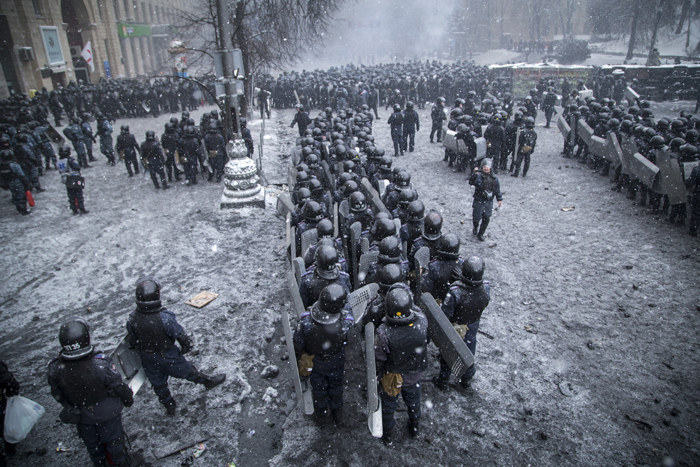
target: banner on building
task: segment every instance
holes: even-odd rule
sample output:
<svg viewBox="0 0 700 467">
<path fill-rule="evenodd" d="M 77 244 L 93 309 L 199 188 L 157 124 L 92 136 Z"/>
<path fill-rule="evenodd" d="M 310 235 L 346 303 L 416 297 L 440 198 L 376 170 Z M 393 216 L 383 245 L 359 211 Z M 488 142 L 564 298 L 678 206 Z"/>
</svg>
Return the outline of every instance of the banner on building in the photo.
<svg viewBox="0 0 700 467">
<path fill-rule="evenodd" d="M 49 66 L 60 66 L 65 65 L 65 61 L 61 46 L 57 27 L 53 26 L 40 26 L 40 29 L 46 53 L 47 60 Z"/>
<path fill-rule="evenodd" d="M 81 53 L 81 56 L 90 67 L 91 71 L 92 72 L 96 71 L 95 70 L 92 51 L 91 45 L 91 41 L 88 41 Z"/>
<path fill-rule="evenodd" d="M 117 30 L 119 37 L 123 38 L 136 37 L 144 37 L 151 36 L 151 25 L 146 24 L 126 23 L 121 22 L 117 24 Z"/>
</svg>

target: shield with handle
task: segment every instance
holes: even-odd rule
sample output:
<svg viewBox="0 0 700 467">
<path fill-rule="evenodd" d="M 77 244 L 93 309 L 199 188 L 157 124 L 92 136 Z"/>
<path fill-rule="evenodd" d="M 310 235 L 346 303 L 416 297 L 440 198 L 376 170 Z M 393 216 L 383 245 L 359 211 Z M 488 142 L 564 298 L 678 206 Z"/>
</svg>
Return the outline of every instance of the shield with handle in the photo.
<svg viewBox="0 0 700 467">
<path fill-rule="evenodd" d="M 659 168 L 645 157 L 639 153 L 635 153 L 631 159 L 630 172 L 649 188 L 653 187 L 656 177 L 659 172 Z"/>
<path fill-rule="evenodd" d="M 358 254 L 358 249 L 360 248 L 361 234 L 361 222 L 354 222 L 350 227 L 350 235 L 348 247 L 350 253 L 353 283 L 355 287 L 357 287 L 358 281 L 358 265 L 359 261 Z"/>
<path fill-rule="evenodd" d="M 429 247 L 425 246 L 416 251 L 414 256 L 416 268 L 416 282 L 417 296 L 420 296 L 421 292 L 421 277 L 423 272 L 428 265 L 430 261 L 430 252 Z"/>
<path fill-rule="evenodd" d="M 293 341 L 293 336 L 289 316 L 286 310 L 282 309 L 282 320 L 287 349 L 289 356 L 290 368 L 297 398 L 297 403 L 302 403 L 302 408 L 305 414 L 310 415 L 314 413 L 313 401 L 311 388 L 308 379 L 302 381 L 299 373 Z"/>
<path fill-rule="evenodd" d="M 558 120 L 557 123 L 558 128 L 562 134 L 564 138 L 564 139 L 568 139 L 571 129 L 566 119 L 563 115 L 560 115 Z"/>
<path fill-rule="evenodd" d="M 358 284 L 363 285 L 367 277 L 370 265 L 378 261 L 379 251 L 375 250 L 376 251 L 371 251 L 361 255 L 359 262 L 358 271 Z"/>
<path fill-rule="evenodd" d="M 276 207 L 277 211 L 280 215 L 285 216 L 289 213 L 294 212 L 295 207 L 291 200 L 291 197 L 289 193 L 283 193 L 279 195 L 277 200 Z"/>
<path fill-rule="evenodd" d="M 368 427 L 373 437 L 380 438 L 383 436 L 382 414 L 382 408 L 381 401 L 378 395 L 375 354 L 374 349 L 375 345 L 374 324 L 370 322 L 364 328 L 365 340 L 367 372 L 367 390 L 368 412 Z"/>
<path fill-rule="evenodd" d="M 671 158 L 668 148 L 663 151 L 659 151 L 657 155 L 656 161 L 660 171 L 653 188 L 655 192 L 668 196 L 670 205 L 675 205 L 685 203 L 687 196 L 683 176 L 677 159 Z"/>
<path fill-rule="evenodd" d="M 357 326 L 360 323 L 365 313 L 368 304 L 377 294 L 379 290 L 379 285 L 374 282 L 356 290 L 349 294 L 347 298 L 347 304 L 351 306 L 354 321 Z"/>
<path fill-rule="evenodd" d="M 428 331 L 431 339 L 439 349 L 442 356 L 451 368 L 452 373 L 452 377 L 455 381 L 459 380 L 466 370 L 474 364 L 474 357 L 464 342 L 430 293 L 424 293 L 417 299 L 417 303 L 428 319 L 429 327 Z"/>
<path fill-rule="evenodd" d="M 301 281 L 301 277 L 306 271 L 304 259 L 301 257 L 297 257 L 292 260 L 292 264 L 295 277 L 298 286 Z"/>
<path fill-rule="evenodd" d="M 146 377 L 138 351 L 131 346 L 131 335 L 127 333 L 115 350 L 110 355 L 117 369 L 124 381 L 132 390 L 134 395 L 136 394 L 145 381 Z"/>
<path fill-rule="evenodd" d="M 290 295 L 292 299 L 292 303 L 293 309 L 297 318 L 300 318 L 302 314 L 305 309 L 303 302 L 300 295 L 299 289 L 298 282 L 294 273 L 291 269 L 287 275 L 288 286 L 290 291 Z"/>
<path fill-rule="evenodd" d="M 300 256 L 304 257 L 309 248 L 317 243 L 318 239 L 318 232 L 316 228 L 312 228 L 302 233 L 301 238 L 301 249 Z"/>
<path fill-rule="evenodd" d="M 580 118 L 577 123 L 578 129 L 578 134 L 585 144 L 589 146 L 591 145 L 591 138 L 594 134 L 594 130 L 589 126 L 587 122 Z"/>
</svg>

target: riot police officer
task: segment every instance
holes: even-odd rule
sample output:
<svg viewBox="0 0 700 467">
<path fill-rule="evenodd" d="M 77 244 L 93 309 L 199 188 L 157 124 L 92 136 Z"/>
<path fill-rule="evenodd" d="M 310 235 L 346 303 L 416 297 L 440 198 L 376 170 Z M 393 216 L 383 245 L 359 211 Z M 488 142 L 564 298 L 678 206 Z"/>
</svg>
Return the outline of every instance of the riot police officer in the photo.
<svg viewBox="0 0 700 467">
<path fill-rule="evenodd" d="M 475 355 L 477 335 L 480 319 L 490 300 L 490 287 L 489 282 L 483 280 L 485 265 L 483 259 L 477 256 L 473 256 L 464 260 L 457 281 L 450 285 L 450 289 L 446 296 L 441 308 L 450 321 L 455 327 L 472 354 Z M 440 390 L 445 390 L 451 373 L 450 367 L 442 357 L 440 357 L 440 374 L 432 380 Z M 468 388 L 477 368 L 473 364 L 461 378 L 460 383 L 463 387 Z"/>
<path fill-rule="evenodd" d="M 403 143 L 403 129 L 404 117 L 401 111 L 401 106 L 398 104 L 394 104 L 393 108 L 394 112 L 389 118 L 387 122 L 391 127 L 391 135 L 394 147 L 394 156 L 397 157 L 404 154 Z"/>
<path fill-rule="evenodd" d="M 500 208 L 502 204 L 502 195 L 500 191 L 500 186 L 498 178 L 494 175 L 491 169 L 492 160 L 488 159 L 484 159 L 480 171 L 478 167 L 474 169 L 474 173 L 470 177 L 469 184 L 475 187 L 474 197 L 472 207 L 473 235 L 476 235 L 480 241 L 484 241 L 484 233 L 489 224 L 492 213 L 493 205 L 493 200 L 495 197 Z"/>
<path fill-rule="evenodd" d="M 345 348 L 350 330 L 355 322 L 347 304 L 347 290 L 339 284 L 333 282 L 322 289 L 317 300 L 309 310 L 303 313 L 293 337 L 294 347 L 297 360 L 301 359 L 300 368 L 307 373 L 311 367 L 309 376 L 313 393 L 314 415 L 318 421 L 324 421 L 329 409 L 336 424 L 342 424 L 343 389 L 342 385 L 344 376 Z"/>
<path fill-rule="evenodd" d="M 177 128 L 176 124 L 169 122 L 165 124 L 165 131 L 161 136 L 161 145 L 165 153 L 166 158 L 165 167 L 169 182 L 172 182 L 173 178 L 173 171 L 175 176 L 175 181 L 179 181 L 181 173 L 176 164 L 175 157 L 178 147 L 179 136 L 176 130 Z"/>
<path fill-rule="evenodd" d="M 97 113 L 97 119 L 98 125 L 97 134 L 100 138 L 100 152 L 107 157 L 108 163 L 112 166 L 116 165 L 115 155 L 113 145 L 113 141 L 112 137 L 113 129 L 109 119 L 101 113 Z"/>
<path fill-rule="evenodd" d="M 515 168 L 511 176 L 518 177 L 521 164 L 524 159 L 523 176 L 524 178 L 529 170 L 531 155 L 533 154 L 537 139 L 537 135 L 534 130 L 535 122 L 534 117 L 527 117 L 525 124 L 526 129 L 522 131 L 518 141 L 517 154 L 517 158 L 515 162 Z"/>
<path fill-rule="evenodd" d="M 437 141 L 438 143 L 442 142 L 442 127 L 443 123 L 446 118 L 444 113 L 444 109 L 445 99 L 439 96 L 436 103 L 432 108 L 431 113 L 431 118 L 432 124 L 430 136 L 430 142 L 433 143 L 433 139 L 436 132 L 437 132 Z"/>
<path fill-rule="evenodd" d="M 126 325 L 132 343 L 138 350 L 144 370 L 159 400 L 165 407 L 168 415 L 175 415 L 176 403 L 169 390 L 168 377 L 182 378 L 195 383 L 203 385 L 209 390 L 223 383 L 226 378 L 226 374 L 206 375 L 200 372 L 183 356 L 193 348 L 193 341 L 184 331 L 173 312 L 162 306 L 160 298 L 161 284 L 155 277 L 145 276 L 136 284 L 136 300 L 137 308 L 130 314 Z M 180 347 L 176 346 L 175 342 L 179 343 Z"/>
<path fill-rule="evenodd" d="M 136 152 L 140 152 L 140 148 L 134 135 L 130 134 L 130 130 L 128 125 L 122 125 L 120 134 L 117 138 L 117 143 L 115 148 L 123 159 L 125 163 L 125 165 L 130 177 L 132 177 L 134 173 L 139 174 L 139 167 Z M 132 170 L 132 165 L 133 167 L 133 173 Z"/>
<path fill-rule="evenodd" d="M 187 186 L 197 184 L 197 159 L 200 147 L 200 145 L 194 126 L 186 126 L 184 132 L 184 136 L 179 140 L 177 148 L 178 154 L 184 165 L 184 169 Z"/>
<path fill-rule="evenodd" d="M 80 123 L 80 119 L 76 116 L 71 117 L 71 124 L 62 131 L 69 141 L 70 140 L 76 153 L 77 158 L 80 166 L 86 168 L 90 167 L 87 160 L 83 132 Z"/>
<path fill-rule="evenodd" d="M 10 189 L 12 194 L 12 201 L 15 205 L 18 212 L 23 215 L 27 215 L 31 213 L 27 208 L 27 201 L 26 192 L 32 189 L 30 182 L 21 166 L 17 161 L 13 152 L 9 147 L 10 141 L 8 137 L 3 135 L 0 139 L 0 182 L 4 189 Z"/>
<path fill-rule="evenodd" d="M 121 420 L 121 413 L 124 407 L 130 407 L 133 403 L 133 392 L 123 381 L 110 357 L 95 350 L 91 343 L 89 323 L 76 315 L 63 323 L 59 332 L 59 339 L 62 349 L 58 357 L 51 361 L 48 368 L 48 380 L 53 398 L 64 407 L 59 418 L 65 423 L 77 425 L 78 434 L 83 441 L 95 466 L 106 466 L 107 452 L 114 465 L 123 465 L 127 463 L 127 456 L 121 439 L 123 430 Z"/>
<path fill-rule="evenodd" d="M 93 145 L 96 141 L 92 128 L 89 122 L 90 114 L 84 112 L 80 126 L 82 134 L 83 139 L 85 146 L 88 159 L 89 162 L 95 162 L 96 160 L 93 155 Z"/>
<path fill-rule="evenodd" d="M 146 132 L 146 139 L 141 145 L 141 155 L 147 162 L 151 177 L 152 180 L 156 189 L 161 189 L 156 176 L 160 175 L 161 182 L 164 190 L 169 188 L 169 187 L 166 181 L 166 175 L 163 167 L 164 163 L 164 157 L 162 148 L 160 144 L 156 139 L 153 131 L 150 130 Z"/>
<path fill-rule="evenodd" d="M 341 270 L 339 262 L 339 256 L 335 247 L 330 245 L 323 245 L 316 249 L 314 267 L 310 270 L 302 275 L 299 286 L 300 295 L 305 307 L 309 307 L 318 300 L 321 292 L 324 288 L 332 283 L 338 283 L 349 293 L 352 289 L 349 275 Z"/>
<path fill-rule="evenodd" d="M 225 154 L 225 142 L 223 136 L 218 131 L 216 122 L 212 122 L 204 138 L 204 143 L 208 154 L 209 162 L 211 166 L 211 171 L 208 180 L 211 181 L 215 174 L 217 183 L 221 181 L 223 174 Z"/>
<path fill-rule="evenodd" d="M 404 116 L 402 142 L 402 147 L 403 151 L 413 152 L 415 145 L 415 133 L 419 131 L 420 125 L 419 115 L 414 109 L 414 103 L 409 100 L 406 104 L 406 108 L 403 114 Z"/>
<path fill-rule="evenodd" d="M 421 280 L 421 291 L 424 293 L 430 293 L 440 305 L 443 301 L 449 289 L 449 286 L 453 279 L 453 275 L 456 267 L 460 267 L 461 263 L 459 256 L 460 242 L 459 237 L 452 233 L 447 233 L 441 237 L 437 252 L 436 258 L 429 263 L 428 267 L 423 273 Z"/>
<path fill-rule="evenodd" d="M 424 373 L 428 368 L 427 355 L 428 335 L 427 337 L 428 323 L 426 317 L 419 311 L 413 307 L 413 300 L 409 290 L 404 285 L 398 284 L 391 288 L 385 297 L 386 309 L 385 321 L 376 330 L 375 353 L 378 374 L 381 374 L 383 435 L 382 439 L 387 446 L 393 443 L 393 431 L 396 423 L 394 416 L 398 401 L 398 395 L 401 394 L 408 409 L 408 433 L 414 438 L 419 435 L 420 405 L 421 392 L 420 381 Z"/>
</svg>

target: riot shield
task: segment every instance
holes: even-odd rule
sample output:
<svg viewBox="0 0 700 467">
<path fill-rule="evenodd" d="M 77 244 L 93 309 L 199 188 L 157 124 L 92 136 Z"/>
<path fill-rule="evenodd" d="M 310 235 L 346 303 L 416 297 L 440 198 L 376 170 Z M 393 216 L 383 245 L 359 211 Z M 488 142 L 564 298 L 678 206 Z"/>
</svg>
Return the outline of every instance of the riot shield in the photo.
<svg viewBox="0 0 700 467">
<path fill-rule="evenodd" d="M 630 106 L 638 105 L 637 104 L 640 97 L 638 93 L 628 86 L 625 90 L 624 92 L 624 96 L 628 101 Z"/>
<path fill-rule="evenodd" d="M 305 263 L 303 257 L 297 257 L 292 260 L 292 266 L 297 284 L 298 286 L 301 281 L 301 277 L 306 271 Z"/>
<path fill-rule="evenodd" d="M 354 287 L 357 288 L 358 280 L 357 273 L 358 275 L 358 265 L 359 261 L 358 254 L 358 250 L 360 246 L 361 236 L 361 222 L 355 222 L 350 227 L 350 235 L 348 247 L 351 260 L 351 267 L 353 283 Z"/>
<path fill-rule="evenodd" d="M 576 116 L 570 113 L 569 116 L 569 126 L 570 130 L 568 136 L 569 143 L 572 147 L 576 145 L 577 131 L 577 122 L 578 120 Z"/>
<path fill-rule="evenodd" d="M 295 207 L 291 200 L 291 197 L 289 193 L 283 193 L 279 195 L 277 200 L 276 207 L 277 211 L 280 215 L 285 216 L 289 213 L 294 212 Z"/>
<path fill-rule="evenodd" d="M 621 160 L 622 166 L 622 174 L 631 174 L 630 169 L 632 162 L 633 155 L 639 151 L 632 137 L 623 134 L 621 139 L 620 144 L 622 151 L 622 156 Z"/>
<path fill-rule="evenodd" d="M 360 322 L 365 313 L 368 304 L 377 294 L 379 290 L 379 285 L 374 282 L 356 290 L 349 294 L 347 298 L 347 303 L 351 306 L 353 317 L 357 326 Z"/>
<path fill-rule="evenodd" d="M 578 129 L 577 127 L 579 137 L 583 140 L 586 145 L 591 146 L 591 137 L 593 136 L 594 130 L 582 119 L 577 122 Z"/>
<path fill-rule="evenodd" d="M 363 178 L 361 182 L 360 188 L 365 195 L 367 199 L 371 204 L 374 211 L 379 212 L 384 212 L 388 214 L 391 214 L 389 210 L 385 206 L 376 190 L 371 186 L 371 184 L 367 178 Z"/>
<path fill-rule="evenodd" d="M 290 244 L 295 240 L 291 234 L 291 213 L 288 212 L 285 217 L 286 242 L 285 248 L 290 248 Z"/>
<path fill-rule="evenodd" d="M 422 291 L 421 286 L 422 273 L 427 267 L 430 261 L 430 252 L 429 247 L 425 246 L 416 251 L 414 256 L 416 268 L 416 297 L 420 296 Z"/>
<path fill-rule="evenodd" d="M 121 375 L 124 381 L 132 390 L 135 395 L 146 380 L 146 376 L 141 361 L 138 350 L 131 348 L 131 336 L 127 333 L 115 350 L 110 355 L 118 371 Z"/>
<path fill-rule="evenodd" d="M 297 403 L 302 403 L 302 408 L 305 414 L 310 415 L 314 413 L 313 399 L 310 384 L 308 380 L 301 381 L 299 373 L 295 351 L 294 352 L 293 337 L 289 317 L 287 311 L 282 309 L 282 320 L 285 337 L 291 368 L 292 377 L 297 397 Z"/>
<path fill-rule="evenodd" d="M 398 218 L 395 218 L 394 220 L 395 230 L 395 234 L 393 235 L 400 236 L 401 222 L 402 221 Z"/>
<path fill-rule="evenodd" d="M 65 140 L 63 136 L 59 134 L 53 126 L 47 123 L 46 126 L 46 133 L 48 137 L 49 137 L 51 141 L 61 146 L 65 143 Z"/>
<path fill-rule="evenodd" d="M 288 188 L 290 192 L 295 188 L 296 182 L 297 172 L 296 168 L 292 167 L 290 167 L 288 173 Z"/>
<path fill-rule="evenodd" d="M 635 153 L 631 159 L 630 170 L 633 175 L 648 187 L 650 188 L 654 186 L 654 182 L 659 172 L 659 168 L 645 157 L 639 153 Z"/>
<path fill-rule="evenodd" d="M 564 138 L 564 139 L 568 139 L 571 129 L 566 119 L 563 115 L 560 115 L 558 120 L 557 123 L 558 128 L 562 134 Z"/>
<path fill-rule="evenodd" d="M 305 309 L 305 308 L 302 300 L 300 294 L 297 280 L 292 270 L 290 270 L 287 275 L 288 285 L 290 291 L 290 295 L 292 299 L 292 306 L 296 316 L 298 320 Z"/>
<path fill-rule="evenodd" d="M 294 227 L 290 227 L 290 236 L 291 240 L 290 245 L 290 259 L 292 260 L 297 257 L 296 244 L 296 228 Z"/>
<path fill-rule="evenodd" d="M 456 136 L 456 132 L 451 130 L 444 131 L 443 142 L 444 147 L 453 151 L 456 152 L 458 151 Z"/>
<path fill-rule="evenodd" d="M 335 178 L 331 172 L 330 173 L 330 168 L 327 162 L 322 160 L 321 165 L 322 166 L 327 180 L 326 181 L 327 186 L 334 192 L 336 191 L 336 182 Z"/>
<path fill-rule="evenodd" d="M 378 181 L 379 190 L 380 198 L 383 196 L 386 190 L 386 189 L 390 182 L 388 180 L 382 179 Z"/>
<path fill-rule="evenodd" d="M 459 380 L 466 370 L 474 364 L 474 357 L 462 339 L 452 325 L 430 293 L 424 293 L 417 299 L 417 303 L 428 319 L 429 325 L 428 331 L 431 339 L 439 349 L 442 356 L 451 368 L 452 376 L 455 380 Z"/>
<path fill-rule="evenodd" d="M 602 138 L 595 135 L 591 137 L 591 142 L 589 146 L 589 152 L 594 155 L 598 157 L 605 158 L 606 148 L 606 141 Z"/>
<path fill-rule="evenodd" d="M 338 203 L 333 202 L 333 214 L 334 234 L 334 238 L 337 238 L 339 234 L 339 222 Z"/>
<path fill-rule="evenodd" d="M 365 327 L 365 337 L 367 372 L 367 390 L 368 412 L 368 426 L 373 437 L 379 438 L 383 437 L 382 412 L 381 400 L 378 395 L 375 354 L 374 349 L 375 345 L 374 332 L 374 324 L 370 322 Z"/>
<path fill-rule="evenodd" d="M 605 150 L 606 154 L 605 158 L 611 165 L 614 172 L 621 163 L 622 155 L 622 151 L 618 141 L 615 133 L 611 131 L 608 135 L 606 139 L 606 145 Z M 611 174 L 612 178 L 615 176 Z"/>
<path fill-rule="evenodd" d="M 588 97 L 593 97 L 593 90 L 590 90 L 586 88 L 586 89 L 577 91 L 579 92 L 579 97 L 581 100 L 585 100 Z"/>
<path fill-rule="evenodd" d="M 476 138 L 474 141 L 476 145 L 476 155 L 475 160 L 480 160 L 486 157 L 487 153 L 487 143 L 485 138 L 481 137 L 480 138 Z"/>
<path fill-rule="evenodd" d="M 379 250 L 368 252 L 361 255 L 359 262 L 358 271 L 358 286 L 363 285 L 366 279 L 369 270 L 369 266 L 373 263 L 377 262 L 379 253 Z"/>
<path fill-rule="evenodd" d="M 291 155 L 292 165 L 296 166 L 297 165 L 301 163 L 302 155 L 302 151 L 301 147 L 298 146 L 293 149 L 292 150 Z"/>
<path fill-rule="evenodd" d="M 668 148 L 663 151 L 659 151 L 656 162 L 659 169 L 659 175 L 654 186 L 652 187 L 655 192 L 662 194 L 667 195 L 669 200 L 670 205 L 673 205 L 685 203 L 687 195 L 682 173 L 677 159 L 671 158 Z"/>
<path fill-rule="evenodd" d="M 313 228 L 306 231 L 301 235 L 301 249 L 300 256 L 304 257 L 306 253 L 309 248 L 317 243 L 318 239 L 318 234 L 317 229 Z"/>
<path fill-rule="evenodd" d="M 684 180 L 685 180 L 689 179 L 692 172 L 693 168 L 699 165 L 700 163 L 699 161 L 693 161 L 689 162 L 684 162 L 683 165 L 683 170 Z"/>
<path fill-rule="evenodd" d="M 321 153 L 324 160 L 329 160 L 330 158 L 330 143 L 328 142 L 323 142 L 321 146 Z"/>
</svg>

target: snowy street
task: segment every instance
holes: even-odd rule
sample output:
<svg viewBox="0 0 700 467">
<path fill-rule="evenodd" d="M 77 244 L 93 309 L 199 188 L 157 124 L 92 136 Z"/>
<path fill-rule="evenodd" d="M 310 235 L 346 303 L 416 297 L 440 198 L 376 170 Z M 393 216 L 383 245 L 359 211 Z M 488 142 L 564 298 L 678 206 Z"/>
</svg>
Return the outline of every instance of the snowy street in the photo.
<svg viewBox="0 0 700 467">
<path fill-rule="evenodd" d="M 179 413 L 170 419 L 146 382 L 122 417 L 133 455 L 145 466 L 180 466 L 189 453 L 157 459 L 155 449 L 206 440 L 206 451 L 189 466 L 235 466 L 502 465 L 574 466 L 617 465 L 662 465 L 667 457 L 680 465 L 700 465 L 698 342 L 700 247 L 696 239 L 610 189 L 610 182 L 576 161 L 561 158 L 562 138 L 556 127 L 545 129 L 541 112 L 536 128 L 539 138 L 527 178 L 499 174 L 504 201 L 490 222 L 485 243 L 471 235 L 471 189 L 463 174 L 453 173 L 443 161 L 443 145 L 429 143 L 430 108 L 428 104 L 420 113 L 421 127 L 416 136 L 416 151 L 393 161 L 412 173 L 412 181 L 427 209 L 439 209 L 445 220 L 443 230 L 461 236 L 461 256 L 480 255 L 486 262 L 485 279 L 491 281 L 491 303 L 481 319 L 476 373 L 471 389 L 440 392 L 429 380 L 438 372 L 437 349 L 430 345 L 431 367 L 422 385 L 421 439 L 412 441 L 405 432 L 406 408 L 399 405 L 395 446 L 387 448 L 367 430 L 364 390 L 366 368 L 356 339 L 349 344 L 345 391 L 346 427 L 318 427 L 294 404 L 279 311 L 291 305 L 287 289 L 284 222 L 274 208 L 285 178 L 298 129 L 289 127 L 294 110 L 274 111 L 266 124 L 263 169 L 268 180 L 266 209 L 220 210 L 223 185 L 201 180 L 192 188 L 176 182 L 169 191 L 155 190 L 151 178 L 129 177 L 123 163 L 108 167 L 96 144 L 94 167 L 84 170 L 86 215 L 71 216 L 65 189 L 55 169 L 45 174 L 31 216 L 18 216 L 8 191 L 1 192 L 0 214 L 3 278 L 0 287 L 0 355 L 23 386 L 20 394 L 42 404 L 47 412 L 7 464 L 11 466 L 88 466 L 88 455 L 73 428 L 58 421 L 60 406 L 52 399 L 46 379 L 46 364 L 59 354 L 58 329 L 64 319 L 77 314 L 91 322 L 93 343 L 108 354 L 123 339 L 127 315 L 134 309 L 134 286 L 141 276 L 152 273 L 163 282 L 163 302 L 192 336 L 198 355 L 189 357 L 200 371 L 227 373 L 226 383 L 210 391 L 181 379 L 170 382 Z M 147 129 L 160 135 L 171 114 L 157 118 L 118 120 L 113 130 L 127 122 L 140 144 Z M 377 146 L 392 153 L 387 112 L 381 108 L 373 129 Z M 694 108 L 694 102 L 669 102 L 652 105 L 656 119 Z M 221 295 L 201 310 L 183 303 L 204 289 Z M 252 112 L 247 120 L 259 152 L 261 123 Z M 279 376 L 267 379 L 259 375 L 269 364 L 280 368 Z M 190 113 L 198 124 L 206 108 Z"/>
</svg>

